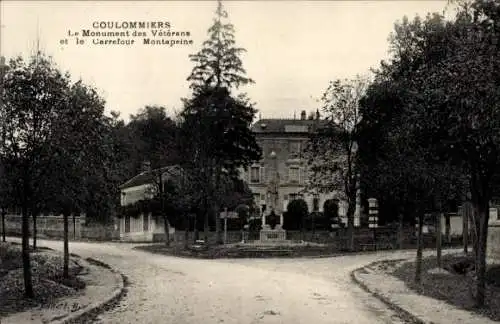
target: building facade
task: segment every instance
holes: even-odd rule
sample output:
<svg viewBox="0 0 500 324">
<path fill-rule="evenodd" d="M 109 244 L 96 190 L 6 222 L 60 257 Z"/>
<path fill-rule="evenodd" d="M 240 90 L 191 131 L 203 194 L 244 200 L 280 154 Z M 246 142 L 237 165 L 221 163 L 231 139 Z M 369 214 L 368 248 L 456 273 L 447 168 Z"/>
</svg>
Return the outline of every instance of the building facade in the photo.
<svg viewBox="0 0 500 324">
<path fill-rule="evenodd" d="M 322 213 L 324 201 L 341 196 L 337 192 L 325 193 L 313 193 L 305 191 L 308 179 L 309 171 L 305 150 L 310 134 L 318 127 L 324 125 L 325 121 L 319 119 L 319 114 L 313 119 L 306 118 L 306 112 L 302 111 L 300 119 L 260 119 L 252 126 L 252 130 L 256 136 L 256 140 L 262 150 L 262 159 L 249 167 L 246 171 L 242 171 L 242 177 L 248 184 L 254 195 L 255 202 L 260 208 L 263 218 L 273 212 L 280 216 L 286 211 L 288 203 L 293 200 L 299 198 L 303 199 L 307 204 L 309 212 L 317 211 Z M 343 222 L 346 222 L 345 218 L 347 206 L 341 199 L 339 206 L 339 213 Z M 359 206 L 355 214 L 355 226 L 359 226 Z"/>
<path fill-rule="evenodd" d="M 143 213 L 135 217 L 127 215 L 117 218 L 117 223 L 119 232 L 120 240 L 125 241 L 151 242 L 152 241 L 163 241 L 165 230 L 163 218 L 155 217 L 150 213 Z M 161 172 L 163 184 L 170 178 L 180 175 L 180 169 L 176 166 L 170 166 L 155 170 L 145 170 L 132 178 L 120 186 L 121 196 L 121 206 L 131 205 L 141 200 L 153 199 L 155 189 L 156 191 L 155 179 Z M 173 235 L 175 232 L 175 228 L 171 227 L 169 233 Z"/>
</svg>

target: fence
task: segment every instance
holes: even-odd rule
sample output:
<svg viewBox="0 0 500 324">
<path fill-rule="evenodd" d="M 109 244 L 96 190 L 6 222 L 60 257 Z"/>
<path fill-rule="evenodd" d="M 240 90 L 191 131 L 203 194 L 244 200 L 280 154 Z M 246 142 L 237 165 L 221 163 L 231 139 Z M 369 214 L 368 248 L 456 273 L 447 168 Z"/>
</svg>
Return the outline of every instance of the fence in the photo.
<svg viewBox="0 0 500 324">
<path fill-rule="evenodd" d="M 360 228 L 356 228 L 354 232 L 354 247 L 362 250 L 363 246 L 373 244 L 375 238 L 378 245 L 387 248 L 395 248 L 399 247 L 398 233 L 397 229 L 380 227 L 376 229 L 375 233 L 373 229 Z M 318 243 L 335 245 L 340 249 L 346 249 L 348 246 L 347 230 L 341 229 L 332 232 L 328 231 L 307 231 L 303 234 L 299 231 L 286 231 L 286 239 L 293 241 L 301 241 Z M 416 248 L 417 239 L 415 231 L 413 227 L 405 227 L 402 232 L 401 240 L 402 248 Z M 423 244 L 425 248 L 431 248 L 435 246 L 436 242 L 435 233 L 423 234 Z M 241 242 L 242 236 L 241 231 L 227 231 L 227 243 L 236 243 Z M 462 237 L 458 235 L 453 235 L 450 242 L 443 241 L 442 246 L 456 246 L 462 244 Z M 250 241 L 259 240 L 259 231 L 251 231 L 244 234 L 245 238 Z M 185 232 L 177 230 L 173 236 L 172 240 L 179 242 L 183 242 L 185 238 Z M 216 232 L 211 230 L 208 234 L 208 243 L 213 245 L 216 241 Z M 188 234 L 188 242 L 194 242 L 194 232 L 190 231 Z M 198 239 L 204 239 L 205 235 L 203 231 L 199 231 Z M 164 236 L 158 238 L 154 241 L 164 241 Z M 223 237 L 223 232 L 220 236 Z"/>
<path fill-rule="evenodd" d="M 96 224 L 87 226 L 85 216 L 70 216 L 69 221 L 69 240 L 112 240 L 119 239 L 119 232 L 114 229 L 114 225 L 104 225 Z M 36 217 L 37 238 L 63 238 L 64 230 L 63 215 L 45 215 Z M 9 214 L 5 216 L 5 231 L 7 235 L 20 236 L 22 233 L 22 219 L 21 215 Z M 33 220 L 30 216 L 29 227 L 30 236 L 33 236 Z M 3 231 L 1 221 L 0 223 L 0 231 Z"/>
</svg>

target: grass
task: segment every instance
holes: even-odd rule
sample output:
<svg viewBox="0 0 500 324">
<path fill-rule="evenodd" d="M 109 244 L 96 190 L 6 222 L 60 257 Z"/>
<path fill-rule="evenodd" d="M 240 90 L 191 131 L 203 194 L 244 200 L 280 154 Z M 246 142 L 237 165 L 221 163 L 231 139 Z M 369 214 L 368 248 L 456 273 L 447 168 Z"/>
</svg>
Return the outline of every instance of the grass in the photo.
<svg viewBox="0 0 500 324">
<path fill-rule="evenodd" d="M 484 308 L 477 308 L 474 301 L 475 285 L 471 275 L 458 274 L 456 265 L 460 263 L 473 263 L 473 258 L 462 255 L 453 254 L 442 256 L 442 264 L 444 269 L 448 270 L 448 273 L 429 273 L 428 271 L 437 267 L 436 258 L 435 256 L 422 259 L 422 277 L 421 284 L 414 283 L 415 266 L 415 262 L 407 262 L 398 267 L 388 270 L 390 274 L 404 281 L 409 288 L 423 295 L 433 298 L 445 301 L 454 306 L 486 316 L 495 321 L 500 321 L 500 266 L 491 267 L 488 271 L 488 286 L 486 298 L 487 303 Z"/>
<path fill-rule="evenodd" d="M 282 257 L 309 257 L 331 255 L 335 255 L 339 253 L 332 245 L 323 246 L 268 246 L 264 247 L 260 246 L 238 245 L 225 246 L 223 245 L 211 245 L 204 249 L 185 248 L 183 243 L 172 243 L 169 248 L 163 243 L 154 244 L 139 246 L 134 249 L 136 249 L 152 253 L 174 256 L 183 257 L 205 259 L 232 258 L 259 258 Z"/>
<path fill-rule="evenodd" d="M 85 288 L 85 283 L 76 277 L 83 268 L 72 259 L 69 270 L 70 274 L 68 279 L 62 276 L 63 262 L 63 258 L 61 254 L 48 249 L 39 249 L 30 251 L 31 256 L 32 278 L 33 286 L 35 297 L 30 299 L 24 297 L 24 285 L 21 252 L 21 246 L 17 244 L 7 243 L 0 243 L 0 317 L 38 307 L 44 307 L 55 304 L 58 298 L 75 294 L 80 290 Z"/>
</svg>

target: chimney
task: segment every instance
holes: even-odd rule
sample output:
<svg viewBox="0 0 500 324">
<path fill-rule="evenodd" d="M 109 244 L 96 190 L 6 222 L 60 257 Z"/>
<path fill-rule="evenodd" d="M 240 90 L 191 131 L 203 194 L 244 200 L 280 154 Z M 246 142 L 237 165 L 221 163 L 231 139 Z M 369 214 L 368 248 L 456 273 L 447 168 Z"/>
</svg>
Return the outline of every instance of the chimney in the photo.
<svg viewBox="0 0 500 324">
<path fill-rule="evenodd" d="M 316 119 L 319 120 L 320 118 L 319 108 L 318 110 L 317 108 L 316 115 Z"/>
<path fill-rule="evenodd" d="M 301 113 L 301 120 L 306 120 L 306 112 L 304 109 Z"/>
<path fill-rule="evenodd" d="M 145 161 L 142 162 L 141 168 L 141 172 L 147 172 L 151 171 L 151 165 L 150 161 L 145 160 Z"/>
</svg>

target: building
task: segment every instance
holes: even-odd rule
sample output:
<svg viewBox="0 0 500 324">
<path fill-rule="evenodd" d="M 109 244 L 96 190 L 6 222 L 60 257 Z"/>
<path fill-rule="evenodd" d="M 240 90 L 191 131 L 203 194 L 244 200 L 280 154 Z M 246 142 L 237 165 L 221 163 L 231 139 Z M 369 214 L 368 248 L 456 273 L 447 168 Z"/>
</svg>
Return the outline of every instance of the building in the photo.
<svg viewBox="0 0 500 324">
<path fill-rule="evenodd" d="M 308 178 L 308 167 L 304 152 L 305 147 L 311 133 L 318 127 L 324 126 L 325 121 L 319 119 L 319 113 L 313 118 L 306 118 L 306 112 L 302 111 L 300 119 L 260 119 L 251 127 L 256 137 L 257 142 L 262 149 L 262 160 L 248 167 L 247 171 L 242 171 L 242 177 L 248 184 L 254 195 L 255 202 L 261 209 L 263 218 L 273 211 L 276 215 L 280 215 L 280 224 L 284 224 L 282 216 L 286 209 L 289 202 L 297 198 L 303 198 L 308 206 L 309 212 L 317 211 L 322 212 L 324 202 L 329 199 L 338 197 L 337 192 L 314 194 L 304 192 Z M 346 204 L 341 200 L 339 211 L 342 220 L 346 223 L 345 217 L 347 208 Z M 359 206 L 355 214 L 355 226 L 359 226 Z"/>
<path fill-rule="evenodd" d="M 177 166 L 169 166 L 151 171 L 147 165 L 143 171 L 120 186 L 121 198 L 121 206 L 126 206 L 131 205 L 141 200 L 145 200 L 153 198 L 155 190 L 157 190 L 156 180 L 161 173 L 162 182 L 165 183 L 167 180 L 180 174 L 180 168 Z M 165 233 L 164 219 L 160 217 L 155 217 L 150 213 L 146 214 L 142 213 L 136 217 L 128 215 L 122 215 L 117 219 L 120 237 L 121 241 L 163 241 Z M 170 234 L 175 234 L 175 229 L 170 226 Z"/>
</svg>

